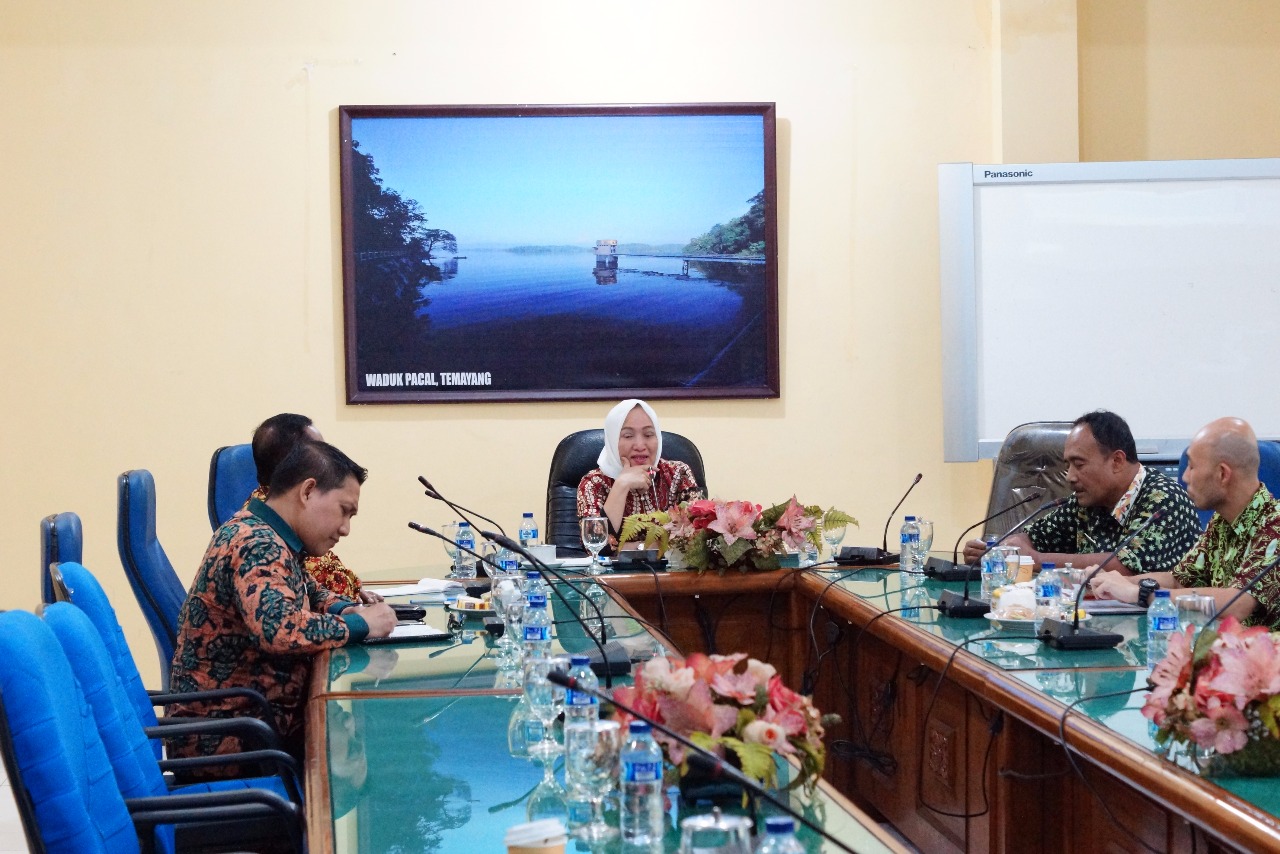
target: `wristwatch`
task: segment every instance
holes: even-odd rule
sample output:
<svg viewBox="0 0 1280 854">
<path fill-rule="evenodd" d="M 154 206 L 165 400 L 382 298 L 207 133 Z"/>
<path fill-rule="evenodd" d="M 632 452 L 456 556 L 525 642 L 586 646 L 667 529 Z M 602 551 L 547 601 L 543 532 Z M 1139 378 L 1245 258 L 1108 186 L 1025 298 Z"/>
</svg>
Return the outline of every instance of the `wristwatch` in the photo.
<svg viewBox="0 0 1280 854">
<path fill-rule="evenodd" d="M 1159 584 L 1155 579 L 1145 578 L 1138 582 L 1139 591 L 1138 594 L 1137 605 L 1144 608 L 1148 607 L 1154 592 L 1160 588 Z"/>
</svg>

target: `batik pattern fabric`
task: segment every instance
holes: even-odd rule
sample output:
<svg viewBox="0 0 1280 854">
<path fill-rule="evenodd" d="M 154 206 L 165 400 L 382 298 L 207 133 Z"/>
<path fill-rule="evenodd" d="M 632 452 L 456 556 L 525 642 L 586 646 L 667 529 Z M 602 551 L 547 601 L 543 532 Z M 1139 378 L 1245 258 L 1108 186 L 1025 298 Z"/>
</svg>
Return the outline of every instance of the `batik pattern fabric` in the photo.
<svg viewBox="0 0 1280 854">
<path fill-rule="evenodd" d="M 1172 570 L 1195 544 L 1200 535 L 1200 526 L 1194 506 L 1181 484 L 1154 469 L 1146 469 L 1136 494 L 1129 498 L 1127 511 L 1121 514 L 1123 521 L 1117 519 L 1115 508 L 1082 507 L 1074 494 L 1062 508 L 1027 527 L 1027 535 L 1036 550 L 1051 553 L 1082 554 L 1109 553 L 1120 545 L 1158 511 L 1163 511 L 1163 516 L 1122 548 L 1115 558 L 1134 574 Z"/>
<path fill-rule="evenodd" d="M 317 557 L 305 556 L 305 566 L 319 584 L 339 596 L 358 602 L 362 584 L 357 575 L 342 562 L 331 549 L 325 555 Z M 268 491 L 260 485 L 250 496 L 250 500 L 255 498 L 261 501 L 266 501 Z"/>
<path fill-rule="evenodd" d="M 286 522 L 263 502 L 254 499 L 216 531 L 179 614 L 177 643 L 171 669 L 170 691 L 184 693 L 230 687 L 250 687 L 267 697 L 277 727 L 291 747 L 300 753 L 305 695 L 315 653 L 364 639 L 369 627 L 359 615 L 338 616 L 339 611 L 354 604 L 320 586 L 304 567 L 302 543 Z M 178 702 L 167 707 L 170 716 L 224 718 L 255 715 L 258 708 L 244 698 L 234 697 L 211 702 Z M 210 735 L 170 741 L 170 756 L 203 756 L 257 748 L 233 736 Z M 239 769 L 225 769 L 228 777 Z"/>
<path fill-rule="evenodd" d="M 628 493 L 623 512 L 624 517 L 633 515 L 667 510 L 681 502 L 698 500 L 705 497 L 691 469 L 686 463 L 675 460 L 660 459 L 656 465 L 650 488 L 643 491 L 632 491 Z M 577 495 L 577 512 L 579 519 L 589 516 L 605 516 L 604 505 L 616 480 L 595 468 L 583 477 L 579 485 Z M 611 525 L 610 547 L 616 549 L 618 545 L 616 534 Z"/>
<path fill-rule="evenodd" d="M 1215 512 L 1197 544 L 1173 571 L 1174 580 L 1182 587 L 1243 588 L 1265 567 L 1274 560 L 1280 548 L 1280 504 L 1262 484 L 1239 516 L 1231 523 Z M 1274 630 L 1280 629 L 1280 572 L 1273 572 L 1259 581 L 1251 593 L 1258 605 L 1246 621 L 1245 625 L 1265 625 Z"/>
</svg>

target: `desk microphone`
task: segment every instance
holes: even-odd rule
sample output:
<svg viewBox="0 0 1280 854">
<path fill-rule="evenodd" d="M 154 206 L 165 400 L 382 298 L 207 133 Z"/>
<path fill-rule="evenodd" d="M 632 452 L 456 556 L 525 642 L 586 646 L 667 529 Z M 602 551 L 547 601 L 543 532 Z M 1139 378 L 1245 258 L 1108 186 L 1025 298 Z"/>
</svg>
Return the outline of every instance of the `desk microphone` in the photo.
<svg viewBox="0 0 1280 854">
<path fill-rule="evenodd" d="M 990 601 L 970 598 L 970 583 L 971 577 L 966 566 L 963 595 L 948 590 L 939 595 L 937 606 L 939 611 L 946 615 L 956 618 L 980 618 L 990 611 Z M 1066 496 L 1043 504 L 1022 520 L 981 553 L 977 560 L 979 567 L 983 557 L 994 548 L 1027 525 L 1042 512 L 1061 506 L 1069 500 Z M 957 554 L 953 550 L 953 558 Z"/>
<path fill-rule="evenodd" d="M 889 528 L 895 515 L 913 489 L 922 479 L 922 473 L 917 473 L 910 486 L 888 516 L 882 539 L 882 546 L 878 550 L 874 547 L 846 547 L 840 550 L 840 565 L 851 566 L 873 566 L 890 564 L 898 560 L 898 554 L 887 552 L 887 538 Z"/>
<path fill-rule="evenodd" d="M 608 694 L 579 683 L 577 679 L 561 672 L 553 671 L 547 675 L 548 680 L 565 688 L 590 694 L 599 699 L 610 703 L 637 719 L 648 723 L 653 728 L 689 749 L 686 758 L 690 765 L 708 773 L 711 778 L 726 777 L 767 801 L 849 854 L 855 854 L 854 850 L 785 802 L 775 796 L 757 782 L 729 764 L 719 756 L 639 711 L 620 702 Z"/>
<path fill-rule="evenodd" d="M 564 575 L 533 555 L 523 546 L 502 533 L 479 531 L 481 537 L 523 557 L 532 565 L 538 567 L 539 571 L 562 583 L 579 595 L 581 601 L 588 602 L 595 613 L 600 636 L 595 634 L 582 616 L 578 608 L 573 608 L 554 584 L 548 585 L 574 617 L 595 644 L 600 654 L 607 687 L 611 688 L 613 671 L 617 656 L 610 660 L 605 643 L 605 618 L 597 603 L 588 596 L 584 590 L 573 583 Z M 630 661 L 628 657 L 627 669 L 622 672 L 629 672 Z"/>
<path fill-rule="evenodd" d="M 440 501 L 444 503 L 469 522 L 471 522 L 468 513 L 492 524 L 505 534 L 503 527 L 494 520 L 475 511 L 457 505 L 442 495 L 424 476 L 418 475 L 418 481 L 425 487 L 425 494 L 429 497 Z M 473 528 L 479 527 L 472 523 Z"/>
<path fill-rule="evenodd" d="M 923 573 L 942 581 L 968 581 L 976 567 L 958 564 L 959 547 L 965 535 L 979 526 L 1009 511 L 1042 497 L 1043 493 L 1038 492 L 998 511 L 970 526 L 963 531 L 953 547 L 953 554 L 951 562 L 936 558 L 927 558 Z M 1017 530 L 1016 526 L 1009 533 Z"/>
<path fill-rule="evenodd" d="M 475 557 L 481 562 L 500 572 L 504 570 L 490 557 L 486 557 L 469 548 L 460 545 L 450 537 L 429 527 L 410 521 L 407 526 L 416 531 L 442 540 Z"/>
<path fill-rule="evenodd" d="M 1089 583 L 1120 551 L 1165 514 L 1164 509 L 1157 509 L 1147 520 L 1124 539 L 1081 583 L 1074 601 L 1073 618 L 1069 621 L 1051 618 L 1044 620 L 1039 639 L 1055 648 L 1065 650 L 1088 649 L 1108 649 L 1117 646 L 1123 639 L 1123 635 L 1085 628 L 1080 629 L 1079 616 L 1083 594 Z"/>
</svg>

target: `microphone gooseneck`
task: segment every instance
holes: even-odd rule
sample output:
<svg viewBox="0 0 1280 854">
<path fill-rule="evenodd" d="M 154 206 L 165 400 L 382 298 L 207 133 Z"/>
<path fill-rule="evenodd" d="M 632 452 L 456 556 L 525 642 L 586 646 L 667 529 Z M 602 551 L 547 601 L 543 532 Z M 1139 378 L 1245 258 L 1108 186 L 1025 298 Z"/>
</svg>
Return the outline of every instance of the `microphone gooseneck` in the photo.
<svg viewBox="0 0 1280 854">
<path fill-rule="evenodd" d="M 917 473 L 908 489 L 903 495 L 891 511 L 887 519 L 882 538 L 882 544 L 881 551 L 887 554 L 887 537 L 890 526 L 895 515 L 906 499 L 923 477 L 922 473 Z"/>
<path fill-rule="evenodd" d="M 582 685 L 573 677 L 557 671 L 548 674 L 548 680 L 563 687 L 578 691 L 583 691 L 610 703 L 636 718 L 645 722 L 690 750 L 689 763 L 698 765 L 710 773 L 712 777 L 724 776 L 743 786 L 794 818 L 815 832 L 850 854 L 855 854 L 854 850 L 780 799 L 776 797 L 756 781 L 725 762 L 722 758 L 648 716 L 602 692 Z"/>
<path fill-rule="evenodd" d="M 475 528 L 479 527 L 469 518 L 468 513 L 494 525 L 500 531 L 505 532 L 502 526 L 494 520 L 477 512 L 456 504 L 443 495 L 423 476 L 419 475 L 417 479 L 424 487 L 426 496 L 444 503 L 465 519 Z"/>
<path fill-rule="evenodd" d="M 965 529 L 961 534 L 953 547 L 952 564 L 957 564 L 960 545 L 966 535 L 979 526 L 1007 512 L 1043 496 L 1043 492 L 1037 492 L 1036 494 L 1029 496 L 982 519 Z M 1007 536 L 1017 530 L 1016 526 L 1005 535 Z M 1046 505 L 1035 512 L 1042 510 L 1050 505 Z M 1032 518 L 1033 514 L 1028 519 Z"/>
<path fill-rule="evenodd" d="M 602 639 L 605 633 L 605 618 L 597 603 L 563 574 L 550 568 L 547 564 L 530 553 L 526 548 L 503 533 L 480 531 L 482 537 L 522 556 L 532 565 L 538 567 L 539 571 L 546 574 L 575 591 L 582 600 L 590 604 L 596 615 L 601 636 L 597 637 L 583 619 L 577 609 L 572 606 L 554 584 L 547 585 L 583 627 L 588 637 L 592 639 L 600 653 L 607 687 L 612 688 L 612 674 L 609 659 Z"/>
</svg>

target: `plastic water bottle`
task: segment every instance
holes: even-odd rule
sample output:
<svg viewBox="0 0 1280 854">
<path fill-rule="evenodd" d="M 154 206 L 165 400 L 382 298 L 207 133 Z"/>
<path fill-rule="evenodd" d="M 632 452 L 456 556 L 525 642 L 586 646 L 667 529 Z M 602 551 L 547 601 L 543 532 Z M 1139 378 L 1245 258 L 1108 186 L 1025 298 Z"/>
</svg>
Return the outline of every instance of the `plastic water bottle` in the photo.
<svg viewBox="0 0 1280 854">
<path fill-rule="evenodd" d="M 565 704 L 565 725 L 577 721 L 593 721 L 598 718 L 599 702 L 597 697 L 587 690 L 567 689 Z M 598 688 L 599 682 L 589 663 L 590 659 L 587 655 L 573 654 L 571 658 L 571 665 L 568 675 L 585 688 L 593 690 Z"/>
<path fill-rule="evenodd" d="M 518 535 L 520 544 L 527 549 L 533 546 L 540 545 L 539 535 L 539 531 L 532 512 L 524 512 L 520 526 Z"/>
<path fill-rule="evenodd" d="M 904 520 L 900 533 L 900 556 L 899 563 L 901 572 L 916 572 L 918 562 L 922 567 L 923 561 L 919 559 L 918 551 L 919 543 L 919 529 L 914 515 L 907 515 Z"/>
<path fill-rule="evenodd" d="M 459 546 L 457 559 L 459 568 L 465 568 L 465 575 L 472 578 L 476 577 L 476 557 L 472 554 L 465 550 L 475 551 L 476 546 L 475 535 L 468 521 L 461 521 L 458 526 L 455 542 Z"/>
<path fill-rule="evenodd" d="M 805 850 L 804 846 L 796 839 L 794 821 L 790 816 L 768 816 L 765 822 L 766 834 L 760 841 L 755 849 L 755 854 L 804 854 Z"/>
<path fill-rule="evenodd" d="M 1170 636 L 1179 630 L 1179 620 L 1176 607 L 1171 598 L 1169 589 L 1158 589 L 1148 610 L 1147 661 L 1149 670 L 1153 669 L 1167 654 Z"/>
<path fill-rule="evenodd" d="M 526 608 L 536 600 L 540 600 L 544 605 L 547 603 L 550 590 L 549 585 L 543 580 L 540 572 L 535 570 L 526 571 L 524 589 Z"/>
<path fill-rule="evenodd" d="M 986 542 L 986 551 L 981 560 L 981 589 L 980 598 L 990 601 L 993 593 L 996 588 L 1003 585 L 1006 579 L 1003 554 L 995 549 L 997 538 L 989 537 Z"/>
<path fill-rule="evenodd" d="M 661 843 L 664 828 L 662 791 L 663 757 L 661 749 L 652 736 L 650 725 L 642 721 L 632 721 L 629 726 L 629 736 L 620 753 L 620 795 L 621 805 L 620 822 L 623 845 L 642 847 L 656 846 Z"/>
<path fill-rule="evenodd" d="M 1034 618 L 1034 632 L 1036 636 L 1040 635 L 1046 617 L 1057 617 L 1059 613 L 1058 608 L 1061 591 L 1061 583 L 1054 563 L 1045 561 L 1042 565 L 1041 571 L 1034 583 L 1036 606 Z"/>
<path fill-rule="evenodd" d="M 544 657 L 550 654 L 552 642 L 551 637 L 551 623 L 545 598 L 537 601 L 532 601 L 527 605 L 522 626 L 523 640 L 526 661 L 531 658 L 538 657 Z"/>
</svg>

